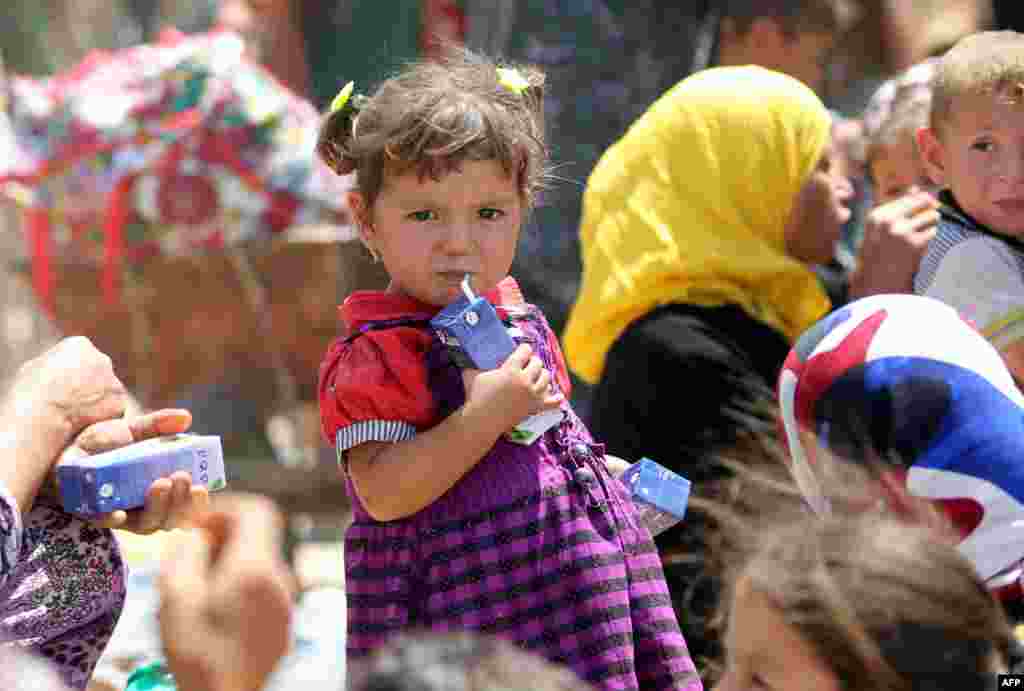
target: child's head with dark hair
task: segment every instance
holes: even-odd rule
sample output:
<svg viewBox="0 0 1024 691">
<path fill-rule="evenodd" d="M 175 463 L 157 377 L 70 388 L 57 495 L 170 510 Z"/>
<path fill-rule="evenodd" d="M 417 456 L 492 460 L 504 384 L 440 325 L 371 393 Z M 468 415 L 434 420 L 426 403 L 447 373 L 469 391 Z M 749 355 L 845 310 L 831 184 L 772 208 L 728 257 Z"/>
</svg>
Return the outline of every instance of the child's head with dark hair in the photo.
<svg viewBox="0 0 1024 691">
<path fill-rule="evenodd" d="M 760 678 L 770 688 L 860 691 L 986 688 L 994 673 L 1005 670 L 1013 636 L 1002 610 L 965 558 L 951 545 L 924 528 L 873 511 L 854 516 L 809 517 L 786 526 L 761 526 L 759 539 L 732 581 L 725 636 L 728 659 L 720 690 L 747 688 L 752 680 Z"/>
<path fill-rule="evenodd" d="M 374 256 L 380 256 L 391 279 L 391 290 L 432 305 L 445 305 L 457 296 L 463 276 L 471 273 L 476 292 L 491 290 L 506 276 L 513 260 L 520 228 L 547 174 L 547 154 L 542 113 L 543 74 L 532 68 L 502 67 L 468 51 L 450 51 L 442 60 L 414 63 L 381 84 L 369 98 L 353 96 L 326 116 L 316 148 L 323 159 L 338 174 L 355 173 L 355 188 L 348 198 L 363 242 Z"/>
<path fill-rule="evenodd" d="M 379 649 L 367 660 L 354 666 L 350 673 L 349 691 L 590 691 L 590 687 L 568 669 L 550 663 L 539 656 L 496 638 L 472 632 L 447 634 L 405 634 L 397 636 Z"/>
<path fill-rule="evenodd" d="M 737 465 L 729 501 L 697 501 L 717 521 L 712 542 L 718 553 L 727 589 L 718 621 L 727 654 L 719 669 L 719 691 L 753 688 L 828 691 L 901 691 L 988 688 L 996 672 L 1005 671 L 1017 645 L 1002 608 L 949 535 L 916 517 L 930 510 L 927 505 L 893 507 L 877 483 L 877 475 L 865 467 L 832 459 L 823 450 L 817 457 L 830 481 L 826 488 L 831 511 L 824 516 L 809 511 L 781 463 L 748 471 Z"/>
</svg>

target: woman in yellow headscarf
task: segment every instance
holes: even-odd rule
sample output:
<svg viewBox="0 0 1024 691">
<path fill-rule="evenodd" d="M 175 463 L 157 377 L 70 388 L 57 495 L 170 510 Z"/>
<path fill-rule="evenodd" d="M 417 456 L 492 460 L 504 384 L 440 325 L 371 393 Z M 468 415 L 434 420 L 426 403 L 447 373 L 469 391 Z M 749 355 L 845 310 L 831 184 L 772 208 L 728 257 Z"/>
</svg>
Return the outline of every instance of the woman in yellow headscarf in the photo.
<svg viewBox="0 0 1024 691">
<path fill-rule="evenodd" d="M 647 456 L 698 482 L 707 478 L 706 460 L 734 444 L 743 425 L 738 416 L 759 396 L 770 396 L 792 340 L 829 310 L 830 302 L 810 265 L 829 262 L 844 222 L 850 218 L 851 183 L 837 171 L 830 143 L 831 117 L 814 93 L 796 79 L 758 67 L 723 67 L 696 73 L 665 94 L 603 156 L 586 184 L 581 231 L 583 270 L 581 287 L 563 338 L 569 365 L 584 381 L 595 385 L 590 428 L 610 453 L 632 461 Z M 659 545 L 694 547 L 695 520 L 688 520 L 658 538 Z M 679 611 L 689 645 L 700 645 L 701 627 L 693 612 Z"/>
<path fill-rule="evenodd" d="M 700 365 L 749 364 L 749 368 L 731 367 L 722 375 L 758 375 L 770 389 L 793 339 L 828 311 L 830 303 L 810 265 L 829 261 L 848 211 L 853 186 L 837 171 L 830 141 L 831 117 L 815 94 L 796 79 L 758 67 L 727 67 L 703 71 L 683 81 L 659 99 L 599 161 L 585 189 L 581 241 L 583 257 L 582 285 L 563 337 L 570 366 L 584 381 L 596 385 L 593 415 L 600 421 L 613 408 L 617 424 L 629 426 L 629 438 L 611 439 L 598 423 L 594 433 L 628 459 L 649 451 L 669 462 L 686 449 L 661 449 L 650 437 L 680 435 L 680 428 L 691 426 L 678 413 L 689 397 L 706 409 L 719 395 L 704 388 L 716 379 Z M 645 342 L 641 353 L 657 359 L 622 357 L 635 337 Z M 659 393 L 623 396 L 624 390 Z M 678 322 L 679 335 L 662 325 Z M 665 419 L 666 427 L 650 425 L 652 419 Z M 703 355 L 693 345 L 716 351 Z M 687 360 L 675 362 L 680 347 Z"/>
</svg>

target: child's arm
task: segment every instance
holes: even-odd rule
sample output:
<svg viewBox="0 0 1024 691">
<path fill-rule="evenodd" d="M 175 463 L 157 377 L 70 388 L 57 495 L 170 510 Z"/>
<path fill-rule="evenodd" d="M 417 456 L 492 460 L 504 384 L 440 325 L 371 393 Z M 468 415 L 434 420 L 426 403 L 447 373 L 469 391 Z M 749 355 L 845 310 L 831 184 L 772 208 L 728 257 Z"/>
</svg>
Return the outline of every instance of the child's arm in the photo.
<svg viewBox="0 0 1024 691">
<path fill-rule="evenodd" d="M 528 345 L 520 345 L 498 369 L 487 372 L 465 371 L 466 403 L 439 424 L 409 440 L 392 444 L 368 442 L 348 450 L 348 471 L 360 499 L 369 514 L 377 521 L 397 520 L 415 514 L 443 495 L 491 449 L 499 437 L 531 414 L 559 407 L 562 395 L 550 393 L 550 375 Z"/>
</svg>

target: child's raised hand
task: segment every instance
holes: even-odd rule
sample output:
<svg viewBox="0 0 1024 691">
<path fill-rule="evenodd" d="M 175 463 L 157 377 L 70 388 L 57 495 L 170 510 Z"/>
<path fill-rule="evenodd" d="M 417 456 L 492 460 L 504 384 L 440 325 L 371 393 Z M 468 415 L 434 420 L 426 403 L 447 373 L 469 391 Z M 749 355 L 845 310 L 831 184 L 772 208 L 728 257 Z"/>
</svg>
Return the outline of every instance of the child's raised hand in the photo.
<svg viewBox="0 0 1024 691">
<path fill-rule="evenodd" d="M 529 416 L 543 411 L 557 408 L 563 400 L 562 394 L 553 394 L 551 390 L 551 375 L 529 345 L 521 344 L 498 369 L 488 371 L 464 370 L 463 377 L 466 393 L 466 405 L 477 407 L 499 417 L 503 422 L 502 430 L 507 431 Z"/>
<path fill-rule="evenodd" d="M 864 228 L 864 236 L 860 250 L 857 269 L 851 278 L 850 291 L 852 298 L 884 293 L 912 293 L 914 275 L 930 241 L 934 237 L 939 219 L 938 202 L 929 192 L 917 191 L 875 207 L 867 217 Z"/>
</svg>

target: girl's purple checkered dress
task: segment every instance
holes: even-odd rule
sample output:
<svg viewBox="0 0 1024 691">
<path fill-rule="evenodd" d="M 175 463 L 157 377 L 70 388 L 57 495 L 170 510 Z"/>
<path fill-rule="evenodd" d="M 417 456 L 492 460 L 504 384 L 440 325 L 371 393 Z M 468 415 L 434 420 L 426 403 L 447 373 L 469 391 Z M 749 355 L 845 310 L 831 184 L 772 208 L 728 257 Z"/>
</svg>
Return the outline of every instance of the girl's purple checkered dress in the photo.
<svg viewBox="0 0 1024 691">
<path fill-rule="evenodd" d="M 345 482 L 354 507 L 354 522 L 346 535 L 345 552 L 349 655 L 365 655 L 392 633 L 409 628 L 443 631 L 470 629 L 499 634 L 572 669 L 600 689 L 701 689 L 701 685 L 672 609 L 657 552 L 623 486 L 605 468 L 602 450 L 566 403 L 566 419 L 529 447 L 501 440 L 464 478 L 433 504 L 411 518 L 385 523 L 375 522 L 361 505 L 349 478 Z M 375 318 L 347 303 L 343 310 L 352 336 L 332 347 L 321 373 L 321 410 L 324 426 L 342 451 L 364 441 L 400 441 L 414 434 L 417 427 L 391 417 L 378 387 L 388 378 L 371 375 L 376 401 L 345 403 L 346 397 L 360 398 L 360 369 L 380 365 L 351 357 L 355 341 L 390 334 L 362 352 L 375 352 L 388 361 L 396 329 L 406 332 L 404 341 L 420 360 L 434 406 L 434 424 L 465 401 L 460 371 L 451 363 L 438 339 L 424 326 L 432 309 L 404 298 L 376 294 L 377 304 L 392 303 Z M 538 309 L 521 303 L 514 308 L 498 303 L 499 311 L 511 320 L 553 373 L 563 366 L 554 337 Z"/>
</svg>

